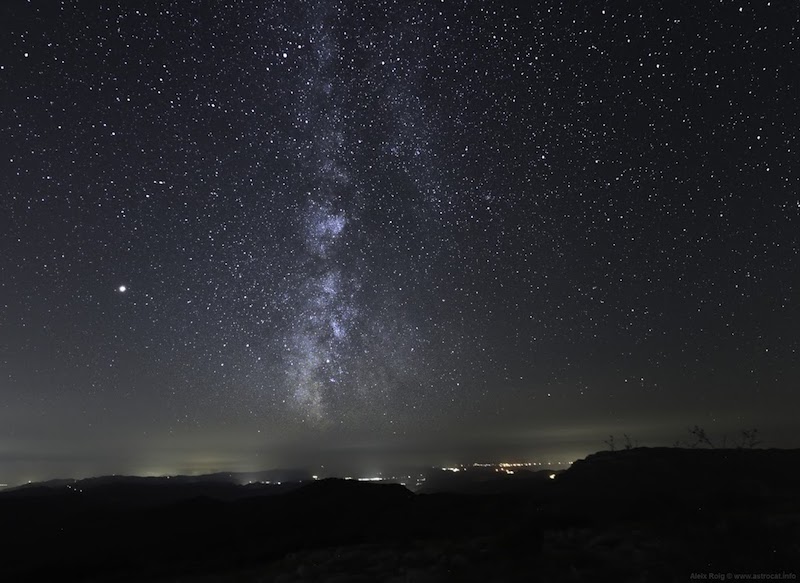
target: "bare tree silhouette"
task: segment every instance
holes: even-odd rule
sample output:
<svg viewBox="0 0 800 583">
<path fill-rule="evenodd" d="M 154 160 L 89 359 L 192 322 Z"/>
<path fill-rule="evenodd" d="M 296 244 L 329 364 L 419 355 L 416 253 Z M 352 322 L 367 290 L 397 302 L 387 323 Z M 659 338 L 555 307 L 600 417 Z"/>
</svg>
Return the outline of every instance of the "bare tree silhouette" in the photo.
<svg viewBox="0 0 800 583">
<path fill-rule="evenodd" d="M 762 443 L 758 435 L 758 429 L 754 428 L 752 429 L 743 429 L 740 434 L 740 438 L 737 447 L 740 449 L 751 449 L 755 448 Z"/>
<path fill-rule="evenodd" d="M 715 447 L 713 443 L 704 428 L 697 425 L 693 427 L 688 428 L 690 439 L 688 443 L 690 448 L 696 448 L 702 446 L 707 446 L 713 449 Z"/>
<path fill-rule="evenodd" d="M 624 441 L 624 445 L 623 446 L 625 450 L 629 450 L 639 446 L 639 442 L 637 441 L 634 442 L 628 434 L 623 434 Z"/>
</svg>

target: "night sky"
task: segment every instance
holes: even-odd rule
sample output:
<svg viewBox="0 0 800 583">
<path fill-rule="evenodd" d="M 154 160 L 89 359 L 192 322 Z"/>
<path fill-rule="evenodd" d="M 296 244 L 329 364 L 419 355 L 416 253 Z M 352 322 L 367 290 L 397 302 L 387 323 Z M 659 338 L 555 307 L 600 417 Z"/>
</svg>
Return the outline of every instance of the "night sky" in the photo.
<svg viewBox="0 0 800 583">
<path fill-rule="evenodd" d="M 0 482 L 118 472 L 155 474 L 330 464 L 440 463 L 497 460 L 571 460 L 602 448 L 609 434 L 629 434 L 644 445 L 670 445 L 698 423 L 714 437 L 757 426 L 767 446 L 800 446 L 795 417 L 800 404 L 800 11 L 796 1 L 529 2 L 444 1 L 172 1 L 4 0 L 0 13 Z"/>
</svg>

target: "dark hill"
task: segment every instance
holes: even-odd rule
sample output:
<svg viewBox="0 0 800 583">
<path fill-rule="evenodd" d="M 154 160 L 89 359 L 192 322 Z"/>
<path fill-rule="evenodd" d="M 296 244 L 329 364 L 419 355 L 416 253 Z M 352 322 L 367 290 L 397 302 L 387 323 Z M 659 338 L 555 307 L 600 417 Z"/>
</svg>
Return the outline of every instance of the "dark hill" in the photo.
<svg viewBox="0 0 800 583">
<path fill-rule="evenodd" d="M 630 450 L 598 452 L 574 463 L 569 470 L 557 476 L 558 487 L 561 492 L 575 495 L 608 499 L 662 498 L 683 500 L 720 496 L 728 500 L 736 499 L 794 497 L 800 492 L 800 450 L 758 449 L 692 449 L 670 448 L 635 448 Z"/>
<path fill-rule="evenodd" d="M 524 472 L 506 477 L 478 473 L 459 477 L 449 485 L 473 492 L 414 494 L 400 485 L 328 479 L 304 483 L 239 485 L 221 480 L 141 479 L 105 479 L 38 486 L 0 494 L 1 544 L 0 581 L 154 581 L 169 582 L 263 581 L 308 582 L 353 581 L 634 581 L 689 580 L 692 572 L 798 572 L 800 553 L 800 450 L 687 450 L 664 448 L 639 448 L 591 455 L 556 476 Z"/>
</svg>

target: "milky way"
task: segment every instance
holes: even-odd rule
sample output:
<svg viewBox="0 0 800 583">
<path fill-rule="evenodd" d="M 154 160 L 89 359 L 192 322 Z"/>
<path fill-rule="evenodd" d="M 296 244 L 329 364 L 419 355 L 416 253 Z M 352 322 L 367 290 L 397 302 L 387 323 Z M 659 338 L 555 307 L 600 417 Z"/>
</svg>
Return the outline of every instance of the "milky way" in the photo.
<svg viewBox="0 0 800 583">
<path fill-rule="evenodd" d="M 299 78 L 305 80 L 299 93 L 295 127 L 303 130 L 292 149 L 300 164 L 300 172 L 293 178 L 300 210 L 298 233 L 304 243 L 291 268 L 290 284 L 285 292 L 291 304 L 284 362 L 287 386 L 302 414 L 313 422 L 322 422 L 353 406 L 352 398 L 361 400 L 357 405 L 380 403 L 391 386 L 379 386 L 370 376 L 385 382 L 387 370 L 395 369 L 404 349 L 402 337 L 394 336 L 377 356 L 371 356 L 368 346 L 377 344 L 372 335 L 384 333 L 387 319 L 403 322 L 406 316 L 401 306 L 382 306 L 382 311 L 370 308 L 376 304 L 370 297 L 368 274 L 386 268 L 379 264 L 381 254 L 370 249 L 370 245 L 381 245 L 380 237 L 364 224 L 364 217 L 370 210 L 370 186 L 378 169 L 366 163 L 367 156 L 380 163 L 381 154 L 361 151 L 373 119 L 387 120 L 392 125 L 405 123 L 394 111 L 362 114 L 353 105 L 365 96 L 359 94 L 359 77 L 341 71 L 348 58 L 336 36 L 347 35 L 347 10 L 342 3 L 321 3 L 309 8 L 308 29 L 301 33 L 308 41 L 308 58 Z M 424 139 L 411 127 L 409 140 L 417 151 L 424 146 Z M 387 147 L 396 157 L 401 146 L 392 144 Z M 391 214 L 380 219 L 391 224 Z M 385 107 L 378 98 L 378 107 Z"/>
</svg>

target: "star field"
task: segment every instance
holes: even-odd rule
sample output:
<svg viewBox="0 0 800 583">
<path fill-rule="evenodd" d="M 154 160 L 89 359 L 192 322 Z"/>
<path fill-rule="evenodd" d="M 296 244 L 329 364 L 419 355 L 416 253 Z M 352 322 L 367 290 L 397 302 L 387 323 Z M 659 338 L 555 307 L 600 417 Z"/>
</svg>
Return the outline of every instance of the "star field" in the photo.
<svg viewBox="0 0 800 583">
<path fill-rule="evenodd" d="M 342 448 L 467 454 L 471 451 L 584 453 L 598 448 L 607 433 L 627 431 L 666 445 L 696 422 L 721 432 L 757 425 L 772 445 L 798 445 L 790 412 L 800 404 L 798 243 L 800 238 L 800 10 L 792 1 L 600 3 L 445 1 L 112 2 L 11 0 L 0 7 L 0 388 L 0 452 L 21 476 L 42 460 L 75 459 L 104 471 L 112 449 L 128 460 L 217 469 L 245 462 L 265 468 L 291 451 Z"/>
</svg>

